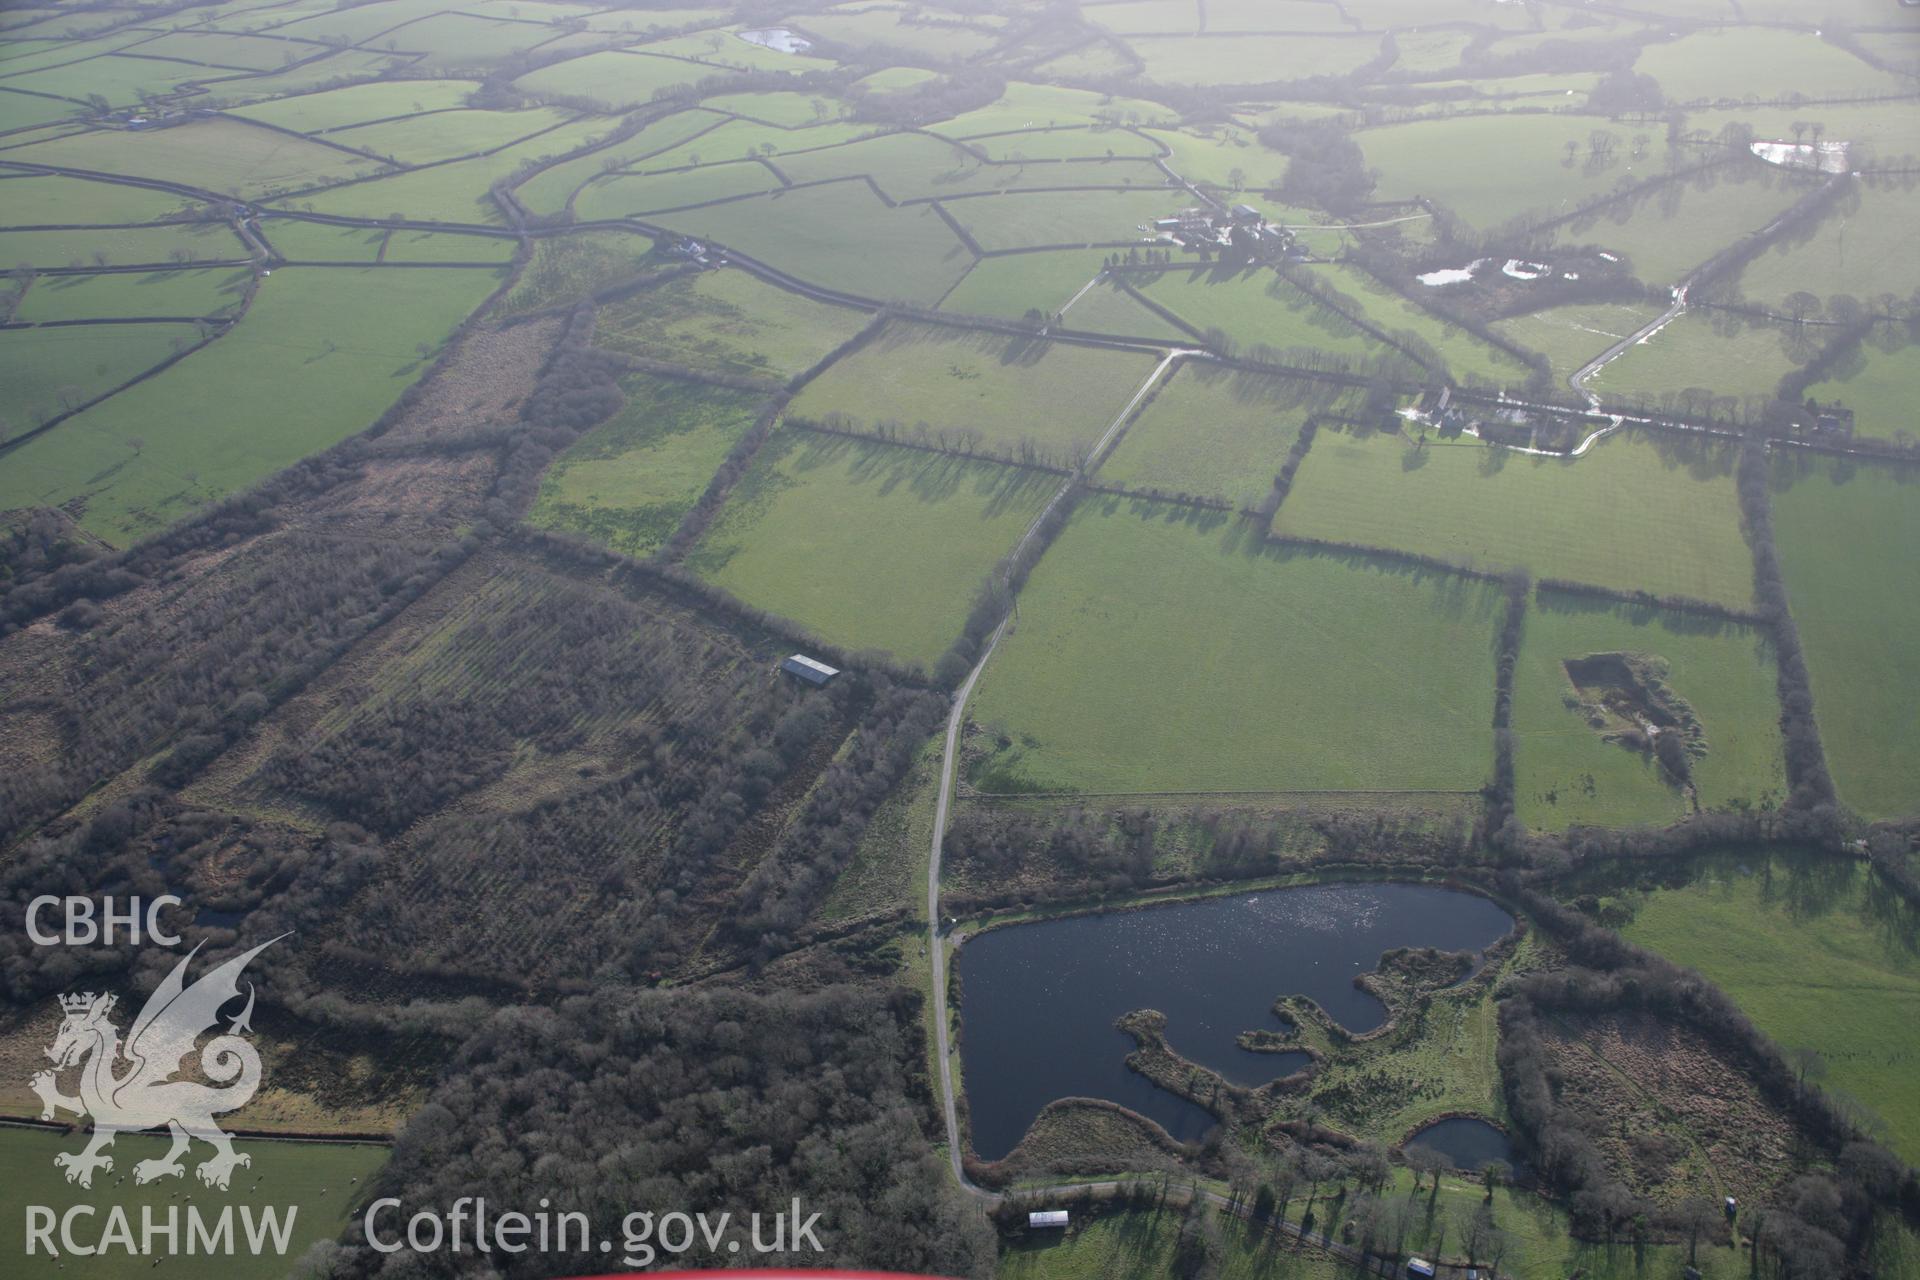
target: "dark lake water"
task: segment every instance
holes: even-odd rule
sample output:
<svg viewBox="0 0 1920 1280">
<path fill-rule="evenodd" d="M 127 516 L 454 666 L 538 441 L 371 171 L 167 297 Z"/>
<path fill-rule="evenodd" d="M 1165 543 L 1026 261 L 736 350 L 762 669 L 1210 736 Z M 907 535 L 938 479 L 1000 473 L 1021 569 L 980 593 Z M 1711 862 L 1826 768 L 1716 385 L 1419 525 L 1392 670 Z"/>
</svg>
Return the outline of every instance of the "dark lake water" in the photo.
<svg viewBox="0 0 1920 1280">
<path fill-rule="evenodd" d="M 1131 1010 L 1153 1008 L 1167 1015 L 1167 1039 L 1177 1051 L 1237 1082 L 1254 1086 L 1291 1072 L 1305 1061 L 1303 1054 L 1254 1054 L 1236 1045 L 1241 1030 L 1286 1028 L 1270 1008 L 1280 995 L 1308 994 L 1350 1031 L 1370 1031 L 1385 1018 L 1380 1002 L 1353 986 L 1354 976 L 1374 968 L 1382 952 L 1405 945 L 1480 952 L 1512 928 L 1511 915 L 1482 897 L 1425 885 L 1370 883 L 1292 888 L 1006 927 L 964 943 L 956 958 L 963 991 L 962 1061 L 975 1151 L 989 1161 L 1008 1154 L 1047 1102 L 1072 1095 L 1107 1099 L 1147 1115 L 1183 1141 L 1203 1134 L 1214 1121 L 1202 1108 L 1152 1085 L 1123 1064 L 1134 1043 L 1112 1023 Z"/>
<path fill-rule="evenodd" d="M 1456 1170 L 1477 1171 L 1490 1161 L 1501 1161 L 1517 1167 L 1510 1140 L 1505 1133 L 1484 1121 L 1469 1117 L 1452 1117 L 1432 1123 L 1407 1140 L 1406 1145 L 1428 1148 L 1447 1158 Z"/>
</svg>

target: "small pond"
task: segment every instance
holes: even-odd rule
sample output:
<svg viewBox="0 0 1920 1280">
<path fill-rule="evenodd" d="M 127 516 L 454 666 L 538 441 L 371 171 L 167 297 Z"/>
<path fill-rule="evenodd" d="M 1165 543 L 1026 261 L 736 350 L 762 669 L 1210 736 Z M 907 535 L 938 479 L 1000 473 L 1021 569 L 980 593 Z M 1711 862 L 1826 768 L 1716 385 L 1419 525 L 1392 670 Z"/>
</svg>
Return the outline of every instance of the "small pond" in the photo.
<svg viewBox="0 0 1920 1280">
<path fill-rule="evenodd" d="M 1500 1161 L 1518 1170 L 1510 1139 L 1504 1132 L 1483 1120 L 1462 1116 L 1439 1120 L 1418 1131 L 1405 1142 L 1406 1148 L 1420 1147 L 1433 1151 L 1446 1159 L 1454 1169 L 1476 1172 L 1490 1161 Z"/>
<path fill-rule="evenodd" d="M 742 31 L 737 33 L 743 40 L 778 52 L 791 54 L 802 52 L 811 47 L 810 41 L 785 28 L 770 28 Z"/>
<path fill-rule="evenodd" d="M 1005 1157 L 1048 1102 L 1071 1095 L 1107 1099 L 1149 1116 L 1181 1140 L 1199 1137 L 1213 1124 L 1205 1110 L 1151 1084 L 1124 1065 L 1135 1043 L 1112 1023 L 1128 1011 L 1150 1007 L 1167 1015 L 1167 1040 L 1177 1051 L 1239 1083 L 1255 1086 L 1304 1066 L 1305 1055 L 1257 1053 L 1239 1048 L 1236 1038 L 1244 1029 L 1286 1029 L 1271 1007 L 1284 994 L 1307 994 L 1350 1031 L 1365 1032 L 1385 1018 L 1381 1003 L 1352 984 L 1388 950 L 1407 945 L 1480 952 L 1511 930 L 1512 916 L 1483 897 L 1428 885 L 1364 883 L 1290 888 L 999 928 L 964 943 L 956 962 L 962 985 L 962 1061 L 974 1149 L 984 1160 Z"/>
</svg>

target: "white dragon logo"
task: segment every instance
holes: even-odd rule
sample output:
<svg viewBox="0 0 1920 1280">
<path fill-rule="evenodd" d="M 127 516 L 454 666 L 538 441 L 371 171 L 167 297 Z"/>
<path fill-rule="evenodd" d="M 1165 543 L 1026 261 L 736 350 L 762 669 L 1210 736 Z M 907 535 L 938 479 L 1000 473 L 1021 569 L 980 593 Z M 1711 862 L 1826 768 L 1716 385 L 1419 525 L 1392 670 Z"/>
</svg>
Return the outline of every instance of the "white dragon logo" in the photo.
<svg viewBox="0 0 1920 1280">
<path fill-rule="evenodd" d="M 242 1107 L 254 1096 L 261 1079 L 260 1055 L 241 1033 L 249 1032 L 254 996 L 249 982 L 246 1006 L 224 1034 L 214 1036 L 199 1053 L 200 1071 L 224 1088 L 175 1078 L 203 1033 L 218 1024 L 220 1008 L 239 995 L 238 977 L 248 962 L 279 938 L 272 939 L 220 965 L 188 988 L 183 974 L 199 946 L 180 960 L 135 1018 L 124 1049 L 108 1014 L 117 1000 L 112 994 L 62 995 L 60 1001 L 65 1017 L 53 1044 L 44 1052 L 57 1066 L 35 1074 L 29 1085 L 42 1101 L 41 1119 L 49 1120 L 61 1109 L 93 1117 L 92 1139 L 82 1153 L 63 1152 L 53 1158 L 68 1180 L 90 1188 L 95 1170 L 112 1171 L 113 1159 L 104 1152 L 120 1133 L 168 1127 L 173 1145 L 163 1158 L 138 1161 L 134 1168 L 136 1185 L 185 1173 L 181 1160 L 195 1138 L 214 1147 L 216 1154 L 196 1167 L 197 1177 L 209 1186 L 227 1190 L 233 1169 L 250 1164 L 250 1157 L 234 1151 L 230 1137 L 215 1124 L 212 1116 Z M 77 1098 L 60 1093 L 56 1073 L 81 1065 Z"/>
</svg>

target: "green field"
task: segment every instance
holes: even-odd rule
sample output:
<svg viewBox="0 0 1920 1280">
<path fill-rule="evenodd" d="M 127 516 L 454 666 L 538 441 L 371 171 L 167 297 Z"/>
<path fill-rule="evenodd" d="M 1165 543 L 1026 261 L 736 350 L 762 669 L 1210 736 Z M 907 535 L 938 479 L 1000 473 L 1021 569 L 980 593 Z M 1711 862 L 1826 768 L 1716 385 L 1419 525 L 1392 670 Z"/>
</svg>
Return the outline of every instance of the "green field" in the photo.
<svg viewBox="0 0 1920 1280">
<path fill-rule="evenodd" d="M 1859 97 L 1912 92 L 1912 82 L 1878 69 L 1814 35 L 1772 30 L 1734 28 L 1699 32 L 1674 41 L 1649 45 L 1636 62 L 1634 70 L 1656 79 L 1670 103 L 1738 101 L 1753 93 L 1756 85 L 1787 86 L 1812 99 Z"/>
<path fill-rule="evenodd" d="M 476 224 L 499 222 L 502 216 L 488 195 L 489 186 L 513 175 L 520 167 L 534 160 L 563 154 L 608 131 L 607 121 L 589 119 L 570 124 L 479 158 L 455 162 L 304 195 L 286 203 L 303 210 L 354 217 L 385 218 L 397 213 L 410 220 Z"/>
<path fill-rule="evenodd" d="M 260 230 L 282 259 L 293 262 L 375 262 L 389 239 L 388 232 L 381 228 L 349 227 L 285 218 L 264 219 Z"/>
<path fill-rule="evenodd" d="M 1550 358 L 1554 380 L 1563 382 L 1616 342 L 1624 339 L 1660 314 L 1653 304 L 1604 303 L 1555 307 L 1495 322 L 1493 326 L 1504 338 Z"/>
<path fill-rule="evenodd" d="M 1067 327 L 1090 332 L 1140 338 L 1185 347 L 1192 345 L 1193 337 L 1181 327 L 1152 309 L 1110 279 L 1099 283 L 1079 296 L 1067 313 L 1065 323 Z"/>
<path fill-rule="evenodd" d="M 373 121 L 462 108 L 479 83 L 459 80 L 410 80 L 364 84 L 306 94 L 232 108 L 232 114 L 308 134 Z"/>
<path fill-rule="evenodd" d="M 561 93 L 585 97 L 611 110 L 629 109 L 646 103 L 663 91 L 686 87 L 710 77 L 730 74 L 725 68 L 707 66 L 678 59 L 624 51 L 609 51 L 590 54 L 545 67 L 515 81 L 515 87 L 527 93 Z"/>
<path fill-rule="evenodd" d="M 1189 132 L 1155 131 L 1152 136 L 1172 152 L 1166 163 L 1186 181 L 1224 191 L 1237 191 L 1247 188 L 1278 188 L 1285 179 L 1289 158 L 1262 145 L 1250 130 L 1220 125 L 1202 137 Z M 1274 210 L 1268 213 L 1272 220 L 1281 221 Z"/>
<path fill-rule="evenodd" d="M 1920 811 L 1920 779 L 1911 763 L 1920 756 L 1920 718 L 1911 713 L 1920 702 L 1920 654 L 1911 638 L 1920 632 L 1920 576 L 1911 552 L 1920 541 L 1920 489 L 1915 471 L 1803 458 L 1779 459 L 1774 498 L 1775 532 L 1795 618 L 1811 672 L 1816 715 L 1828 761 L 1844 803 L 1871 818 L 1892 818 Z"/>
<path fill-rule="evenodd" d="M 1797 291 L 1807 291 L 1824 301 L 1845 293 L 1870 304 L 1890 294 L 1904 299 L 1920 287 L 1920 264 L 1911 252 L 1912 228 L 1920 217 L 1920 197 L 1909 191 L 1866 188 L 1817 223 L 1806 237 L 1787 237 L 1760 255 L 1739 275 L 1738 288 L 1749 300 L 1778 308 L 1785 297 Z"/>
<path fill-rule="evenodd" d="M 197 261 L 236 260 L 246 258 L 245 247 L 225 223 L 196 223 L 127 228 L 30 231 L 0 231 L 0 260 L 15 266 L 52 267 L 117 266 Z"/>
<path fill-rule="evenodd" d="M 144 222 L 176 214 L 190 203 L 182 197 L 118 183 L 92 181 L 55 175 L 12 177 L 0 184 L 0 217 L 6 225 L 21 226 L 71 225 L 81 221 L 107 224 Z"/>
<path fill-rule="evenodd" d="M 940 303 L 941 310 L 959 314 L 1019 318 L 1034 308 L 1049 316 L 1059 310 L 1102 271 L 1105 254 L 1097 250 L 1060 250 L 981 259 Z"/>
<path fill-rule="evenodd" d="M 1592 391 L 1603 394 L 1660 397 L 1706 392 L 1715 397 L 1772 396 L 1781 378 L 1793 368 L 1796 333 L 1787 325 L 1746 319 L 1726 313 L 1688 311 L 1620 356 L 1586 383 Z M 1821 335 L 1817 330 L 1804 335 L 1808 356 Z"/>
<path fill-rule="evenodd" d="M 0 440 L 9 439 L 124 383 L 196 341 L 201 337 L 195 326 L 182 324 L 153 324 L 0 331 L 0 372 L 8 388 L 4 408 L 0 408 Z M 17 484 L 27 480 L 17 467 L 0 470 L 0 487 L 10 478 Z"/>
<path fill-rule="evenodd" d="M 325 135 L 329 142 L 386 157 L 406 166 L 430 164 L 504 147 L 567 121 L 572 114 L 544 107 L 522 111 L 450 110 L 334 130 Z"/>
<path fill-rule="evenodd" d="M 757 607 L 791 618 L 827 640 L 851 649 L 887 649 L 900 661 L 931 666 L 955 639 L 989 570 L 1013 548 L 1061 483 L 1053 474 L 784 428 L 770 441 L 687 563 L 703 576 Z"/>
<path fill-rule="evenodd" d="M 1256 35 L 1242 37 L 1151 36 L 1128 39 L 1127 44 L 1146 64 L 1145 77 L 1161 84 L 1224 85 L 1257 84 L 1346 74 L 1374 59 L 1381 49 L 1378 35 L 1280 36 Z"/>
<path fill-rule="evenodd" d="M 1531 827 L 1660 825 L 1681 819 L 1690 807 L 1681 788 L 1668 782 L 1651 758 L 1605 739 L 1568 700 L 1581 696 L 1562 663 L 1597 653 L 1647 654 L 1666 661 L 1668 686 L 1691 706 L 1704 731 L 1707 751 L 1691 766 L 1701 808 L 1717 808 L 1733 802 L 1782 802 L 1786 793 L 1772 650 L 1763 634 L 1747 626 L 1542 591 L 1529 612 L 1516 674 L 1513 712 L 1518 815 Z"/>
<path fill-rule="evenodd" d="M 782 184 L 765 164 L 744 160 L 680 171 L 641 175 L 615 174 L 590 182 L 580 190 L 573 203 L 577 217 L 593 220 L 646 216 L 673 210 L 696 212 L 690 208 L 710 202 L 779 191 Z"/>
<path fill-rule="evenodd" d="M 382 172 L 383 163 L 238 120 L 210 119 L 140 132 L 106 130 L 70 136 L 8 152 L 8 159 L 178 182 L 250 199 Z"/>
<path fill-rule="evenodd" d="M 439 262 L 508 264 L 519 247 L 514 237 L 403 230 L 394 230 L 388 236 L 383 262 L 389 264 L 432 263 Z"/>
<path fill-rule="evenodd" d="M 1105 95 L 1084 90 L 1024 82 L 1012 82 L 995 102 L 940 123 L 939 131 L 956 138 L 1073 124 L 1119 123 L 1136 124 L 1173 122 L 1178 115 L 1161 104 L 1145 100 Z"/>
<path fill-rule="evenodd" d="M 1648 285 L 1674 285 L 1747 233 L 1760 229 L 1811 189 L 1811 184 L 1756 160 L 1737 164 L 1683 184 L 1667 184 L 1634 199 L 1618 201 L 1554 230 L 1554 243 L 1561 245 L 1598 245 L 1625 257 L 1636 278 Z"/>
<path fill-rule="evenodd" d="M 953 26 L 917 25 L 909 20 L 905 7 L 864 6 L 810 13 L 802 21 L 803 30 L 825 39 L 854 46 L 876 45 L 907 50 L 942 60 L 970 57 L 984 52 L 995 44 L 995 36 L 984 31 Z"/>
<path fill-rule="evenodd" d="M 534 525 L 583 534 L 628 555 L 645 556 L 661 547 L 703 492 L 731 448 L 752 424 L 762 403 L 757 396 L 637 374 L 621 380 L 628 401 L 619 413 L 578 440 L 557 458 L 545 476 L 528 518 Z"/>
<path fill-rule="evenodd" d="M 196 269 L 125 274 L 38 276 L 11 318 L 30 323 L 109 317 L 209 317 L 223 314 L 238 306 L 253 272 L 245 267 Z"/>
<path fill-rule="evenodd" d="M 1195 266 L 1191 269 L 1132 274 L 1127 278 L 1142 295 L 1170 311 L 1200 332 L 1219 329 L 1242 350 L 1262 346 L 1278 351 L 1309 347 L 1359 360 L 1388 354 L 1391 350 L 1344 314 L 1312 298 L 1276 272 L 1265 268 L 1238 269 Z"/>
<path fill-rule="evenodd" d="M 1135 191 L 1032 192 L 975 197 L 951 201 L 945 208 L 986 251 L 1037 246 L 1137 242 L 1145 233 L 1140 229 L 1154 218 L 1167 216 L 1182 206 L 1181 193 L 1164 189 Z"/>
<path fill-rule="evenodd" d="M 1839 401 L 1856 411 L 1855 434 L 1860 437 L 1911 441 L 1920 434 L 1920 353 L 1899 326 L 1881 326 L 1855 354 L 1830 371 L 1829 378 L 1808 388 L 1807 395 L 1823 402 Z"/>
<path fill-rule="evenodd" d="M 1631 154 L 1632 127 L 1618 126 L 1608 129 L 1618 140 L 1612 161 L 1589 161 L 1588 144 L 1597 122 L 1591 118 L 1533 114 L 1503 114 L 1420 121 L 1369 129 L 1355 135 L 1369 165 L 1381 171 L 1376 200 L 1409 200 L 1420 195 L 1438 202 L 1475 227 L 1490 228 L 1526 211 L 1562 215 L 1627 181 L 1641 181 L 1664 172 L 1664 147 L 1656 142 L 1645 159 L 1635 161 Z M 1569 160 L 1568 144 L 1576 148 Z"/>
<path fill-rule="evenodd" d="M 1051 458 L 1066 459 L 1083 453 L 1099 439 L 1154 366 L 1151 357 L 928 325 L 896 322 L 807 385 L 791 406 L 793 416 L 818 423 L 840 413 L 869 431 L 890 422 L 908 439 L 917 435 L 921 422 L 953 443 L 970 437 L 989 450 L 1007 450 L 1030 442 Z"/>
<path fill-rule="evenodd" d="M 175 1261 L 190 1274 L 215 1280 L 242 1280 L 286 1272 L 313 1243 L 339 1235 L 389 1155 L 384 1146 L 240 1139 L 236 1145 L 252 1162 L 235 1173 L 229 1191 L 209 1189 L 189 1173 L 182 1179 L 163 1179 L 144 1186 L 115 1182 L 139 1160 L 160 1157 L 168 1147 L 163 1135 L 123 1135 L 114 1142 L 115 1172 L 89 1191 L 67 1183 L 54 1155 L 83 1147 L 84 1137 L 24 1129 L 0 1129 L 0 1165 L 14 1211 L 0 1216 L 0 1255 L 9 1258 L 9 1276 L 34 1280 L 76 1275 L 103 1280 L 127 1280 L 154 1275 L 156 1257 L 116 1247 L 90 1259 L 27 1257 L 26 1223 L 19 1206 L 41 1204 L 63 1214 L 69 1205 L 95 1205 L 95 1215 L 75 1217 L 76 1236 L 83 1244 L 100 1242 L 112 1207 L 124 1208 L 138 1245 L 144 1208 L 163 1226 L 171 1210 L 180 1210 L 180 1229 Z M 197 1210 L 211 1227 L 222 1207 L 233 1206 L 238 1253 L 186 1256 L 187 1211 Z M 266 1245 L 268 1262 L 247 1251 L 243 1212 L 267 1209 L 295 1215 L 284 1256 Z M 211 1152 L 197 1143 L 187 1159 L 189 1169 Z"/>
<path fill-rule="evenodd" d="M 1621 931 L 1628 940 L 1701 972 L 1728 993 L 1763 1031 L 1787 1048 L 1813 1048 L 1826 1062 L 1825 1087 L 1855 1099 L 1888 1124 L 1894 1149 L 1909 1161 L 1920 1160 L 1920 1096 L 1911 1086 L 1920 1061 L 1920 921 L 1863 866 L 1847 861 L 1730 854 L 1701 860 L 1679 875 L 1671 871 L 1634 900 L 1634 916 Z"/>
<path fill-rule="evenodd" d="M 598 345 L 696 368 L 741 375 L 768 375 L 784 378 L 803 373 L 860 330 L 870 318 L 866 312 L 819 303 L 764 282 L 744 270 L 730 269 L 677 279 L 604 307 L 599 316 Z"/>
<path fill-rule="evenodd" d="M 1522 361 L 1463 328 L 1430 311 L 1383 284 L 1357 266 L 1330 264 L 1308 268 L 1360 307 L 1363 319 L 1392 336 L 1411 333 L 1435 350 L 1457 380 L 1477 379 L 1506 386 L 1523 383 L 1532 372 Z"/>
<path fill-rule="evenodd" d="M 1151 158 L 1162 154 L 1162 146 L 1154 140 L 1124 129 L 1093 126 L 1063 126 L 1050 129 L 1035 129 L 979 136 L 965 140 L 965 146 L 984 155 L 991 160 L 1016 163 L 1041 160 L 1098 160 L 1123 157 Z M 934 131 L 940 136 L 951 140 L 957 136 L 944 126 Z"/>
<path fill-rule="evenodd" d="M 1752 567 L 1741 529 L 1730 454 L 1722 447 L 1617 434 L 1598 442 L 1580 459 L 1535 458 L 1464 437 L 1450 441 L 1431 436 L 1423 446 L 1403 434 L 1354 435 L 1322 430 L 1315 441 L 1275 522 L 1275 532 L 1450 558 L 1491 569 L 1525 568 L 1534 575 L 1744 607 L 1751 599 Z"/>
<path fill-rule="evenodd" d="M 1342 389 L 1333 384 L 1226 371 L 1190 362 L 1161 384 L 1151 403 L 1139 412 L 1096 475 L 1101 484 L 1223 499 L 1237 506 L 1256 506 L 1265 496 L 1308 416 L 1336 405 Z"/>
<path fill-rule="evenodd" d="M 981 789 L 1114 792 L 1471 789 L 1484 783 L 1491 765 L 1494 633 L 1502 609 L 1498 587 L 1361 556 L 1325 555 L 1263 542 L 1233 518 L 1120 498 L 1090 497 L 1034 571 L 1021 597 L 1020 620 L 991 661 L 970 710 L 991 752 L 970 774 Z"/>
<path fill-rule="evenodd" d="M 930 206 L 888 208 L 861 182 L 843 182 L 661 216 L 653 220 L 681 233 L 708 238 L 738 249 L 806 281 L 866 296 L 933 305 L 972 262 L 972 256 Z"/>
<path fill-rule="evenodd" d="M 673 147 L 689 136 L 717 124 L 721 117 L 696 109 L 675 113 L 656 121 L 629 138 L 569 161 L 547 166 L 514 188 L 516 196 L 530 209 L 540 214 L 563 211 L 573 194 L 590 181 L 621 165 L 640 162 L 646 157 Z"/>
<path fill-rule="evenodd" d="M 72 503 L 82 526 L 117 546 L 171 523 L 203 503 L 246 486 L 367 426 L 425 369 L 427 357 L 498 283 L 492 270 L 288 269 L 264 282 L 246 318 L 218 340 L 122 396 L 108 400 L 19 448 L 0 471 L 0 508 Z"/>
</svg>

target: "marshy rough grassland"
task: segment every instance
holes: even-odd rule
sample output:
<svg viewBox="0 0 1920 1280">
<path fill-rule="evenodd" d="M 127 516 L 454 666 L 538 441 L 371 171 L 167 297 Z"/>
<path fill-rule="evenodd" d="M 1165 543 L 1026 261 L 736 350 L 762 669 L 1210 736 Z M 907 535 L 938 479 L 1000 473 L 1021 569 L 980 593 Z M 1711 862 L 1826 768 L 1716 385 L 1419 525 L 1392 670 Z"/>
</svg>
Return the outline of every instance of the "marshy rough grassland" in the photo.
<svg viewBox="0 0 1920 1280">
<path fill-rule="evenodd" d="M 371 1280 L 475 1262 L 368 1247 L 361 1215 L 379 1195 L 443 1217 L 476 1196 L 490 1211 L 730 1214 L 716 1236 L 653 1266 L 746 1265 L 753 1211 L 817 1211 L 821 1247 L 777 1262 L 953 1277 L 1321 1280 L 1434 1265 L 1447 1280 L 1920 1280 L 1920 250 L 1920 8 L 1894 0 L 795 0 L 24 0 L 0 9 L 0 1275 Z M 256 1047 L 263 1083 L 224 1123 L 252 1158 L 228 1190 L 135 1176 L 159 1132 L 127 1133 L 88 1187 L 63 1175 L 100 1116 L 40 1117 L 47 1083 L 74 1096 L 80 1069 L 46 1056 L 72 992 L 110 994 L 123 1033 L 184 953 L 196 975 L 273 938 L 215 1021 Z M 26 1206 L 212 1207 L 298 1207 L 288 1246 L 209 1259 L 170 1245 L 84 1258 L 28 1249 Z M 120 905 L 164 895 L 164 942 L 38 947 L 25 927 L 36 898 Z M 1075 1094 L 999 1112 L 1046 1027 Z M 511 1279 L 608 1270 L 594 1243 L 480 1263 Z M 1257 922 L 1245 941 L 1180 935 L 1166 903 L 1204 901 Z M 1082 1034 L 1048 1001 L 1095 980 L 1111 1006 Z M 1012 940 L 1043 957 L 997 988 L 977 965 Z M 1175 979 L 1202 958 L 1252 984 Z M 1159 950 L 1087 941 L 1121 924 Z"/>
</svg>

